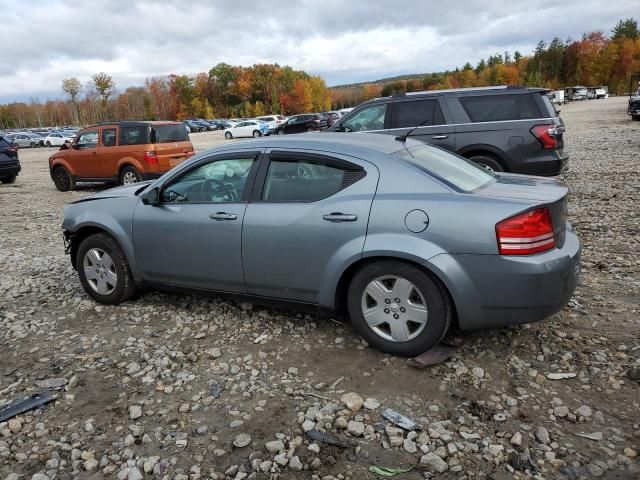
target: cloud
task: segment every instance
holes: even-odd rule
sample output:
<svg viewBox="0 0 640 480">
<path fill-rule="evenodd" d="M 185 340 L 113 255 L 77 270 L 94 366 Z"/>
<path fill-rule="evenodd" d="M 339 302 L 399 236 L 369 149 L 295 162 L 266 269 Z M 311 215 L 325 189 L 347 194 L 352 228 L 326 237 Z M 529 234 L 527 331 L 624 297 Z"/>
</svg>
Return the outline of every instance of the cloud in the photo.
<svg viewBox="0 0 640 480">
<path fill-rule="evenodd" d="M 331 84 L 369 80 L 395 74 L 446 70 L 507 50 L 529 53 L 541 39 L 549 41 L 555 36 L 578 38 L 583 32 L 601 29 L 609 31 L 617 20 L 630 14 L 630 1 L 610 1 L 605 8 L 596 0 L 538 1 L 478 1 L 460 0 L 451 4 L 435 4 L 414 0 L 365 0 L 346 2 L 336 0 L 238 3 L 225 0 L 198 2 L 180 0 L 159 2 L 148 0 L 97 0 L 93 2 L 74 0 L 37 0 L 27 5 L 19 0 L 0 0 L 0 8 L 4 16 L 3 27 L 0 31 L 0 100 L 59 97 L 61 80 L 74 75 L 84 83 L 97 71 L 106 71 L 113 76 L 119 88 L 142 83 L 146 77 L 171 73 L 193 73 L 204 71 L 221 61 L 233 64 L 250 65 L 257 62 L 278 63 L 322 75 Z"/>
</svg>

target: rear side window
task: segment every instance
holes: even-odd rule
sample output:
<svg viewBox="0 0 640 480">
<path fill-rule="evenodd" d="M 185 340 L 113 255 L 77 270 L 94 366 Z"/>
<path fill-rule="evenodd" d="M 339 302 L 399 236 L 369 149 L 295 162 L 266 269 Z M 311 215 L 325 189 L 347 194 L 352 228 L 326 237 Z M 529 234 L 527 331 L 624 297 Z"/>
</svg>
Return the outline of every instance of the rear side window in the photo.
<svg viewBox="0 0 640 480">
<path fill-rule="evenodd" d="M 434 125 L 441 125 L 445 123 L 444 117 L 441 108 L 437 99 L 423 99 L 419 100 L 397 102 L 392 104 L 392 112 L 390 128 L 399 128 Z"/>
<path fill-rule="evenodd" d="M 136 126 L 120 127 L 120 145 L 140 145 L 149 143 L 148 138 L 148 134 L 149 128 L 143 125 L 141 126 Z"/>
<path fill-rule="evenodd" d="M 437 147 L 425 145 L 412 146 L 395 152 L 392 156 L 399 158 L 413 165 L 457 190 L 463 192 L 471 192 L 477 190 L 494 181 L 496 177 L 485 169 L 463 158 Z"/>
<path fill-rule="evenodd" d="M 542 99 L 543 105 L 547 112 L 547 115 L 552 118 L 558 116 L 558 113 L 549 98 L 545 95 L 540 95 Z"/>
<path fill-rule="evenodd" d="M 111 147 L 116 145 L 116 129 L 114 128 L 106 128 L 102 130 L 102 145 L 105 147 Z"/>
<path fill-rule="evenodd" d="M 354 183 L 365 176 L 365 171 L 357 166 L 350 168 L 337 162 L 326 162 L 311 160 L 307 160 L 303 157 L 297 160 L 291 154 L 283 158 L 276 157 L 271 159 L 265 182 L 262 200 L 273 202 L 312 202 L 327 198 Z"/>
<path fill-rule="evenodd" d="M 165 143 L 189 141 L 188 133 L 182 124 L 169 124 L 165 125 L 155 125 L 151 127 L 151 143 Z"/>
<path fill-rule="evenodd" d="M 532 95 L 528 93 L 526 94 L 516 94 L 494 95 L 460 97 L 459 101 L 472 122 L 484 122 L 529 119 L 540 118 L 540 112 Z"/>
</svg>

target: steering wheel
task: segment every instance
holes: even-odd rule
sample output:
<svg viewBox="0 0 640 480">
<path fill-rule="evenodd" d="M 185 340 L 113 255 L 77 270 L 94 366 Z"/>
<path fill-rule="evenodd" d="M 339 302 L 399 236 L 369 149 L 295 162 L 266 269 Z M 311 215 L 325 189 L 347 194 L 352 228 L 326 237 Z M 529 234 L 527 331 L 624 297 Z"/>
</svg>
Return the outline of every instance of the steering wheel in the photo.
<svg viewBox="0 0 640 480">
<path fill-rule="evenodd" d="M 200 194 L 205 195 L 212 191 L 222 195 L 227 196 L 228 200 L 233 201 L 237 201 L 237 194 L 234 187 L 230 184 L 226 184 L 218 179 L 210 178 L 201 184 Z"/>
</svg>

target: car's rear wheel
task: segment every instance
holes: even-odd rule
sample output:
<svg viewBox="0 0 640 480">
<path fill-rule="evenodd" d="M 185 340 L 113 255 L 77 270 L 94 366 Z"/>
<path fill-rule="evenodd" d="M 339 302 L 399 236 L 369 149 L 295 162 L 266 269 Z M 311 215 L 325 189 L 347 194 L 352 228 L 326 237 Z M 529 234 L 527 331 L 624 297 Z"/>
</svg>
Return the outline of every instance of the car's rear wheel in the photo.
<svg viewBox="0 0 640 480">
<path fill-rule="evenodd" d="M 280 130 L 276 133 L 279 135 L 283 135 L 285 134 L 284 130 L 280 129 L 282 130 Z"/>
<path fill-rule="evenodd" d="M 5 177 L 1 178 L 0 181 L 4 184 L 10 184 L 14 183 L 17 177 L 16 175 L 12 175 L 14 176 Z"/>
<path fill-rule="evenodd" d="M 233 138 L 233 134 L 232 136 L 231 132 L 226 132 L 225 134 L 225 138 L 228 139 L 228 140 Z"/>
<path fill-rule="evenodd" d="M 30 144 L 30 148 L 35 148 L 36 145 L 35 142 L 31 142 Z"/>
<path fill-rule="evenodd" d="M 306 130 L 306 132 L 312 132 L 314 131 L 313 127 L 308 127 Z"/>
<path fill-rule="evenodd" d="M 101 233 L 92 235 L 83 240 L 78 249 L 76 259 L 77 269 L 82 286 L 91 297 L 98 302 L 111 305 L 118 304 L 131 298 L 136 293 L 136 287 L 132 277 L 128 263 L 122 250 L 115 240 L 109 235 Z"/>
<path fill-rule="evenodd" d="M 369 344 L 384 352 L 402 356 L 415 356 L 428 350 L 440 342 L 449 328 L 451 320 L 451 311 L 447 296 L 431 276 L 415 266 L 400 261 L 386 260 L 368 264 L 357 272 L 349 285 L 347 303 L 350 318 L 354 327 Z"/>
<path fill-rule="evenodd" d="M 46 145 L 47 147 L 51 147 L 52 145 L 50 141 L 46 141 Z"/>
<path fill-rule="evenodd" d="M 488 170 L 494 172 L 503 172 L 504 169 L 498 160 L 494 158 L 487 155 L 476 155 L 469 158 L 472 161 L 483 167 Z"/>
<path fill-rule="evenodd" d="M 253 132 L 253 136 L 254 138 L 258 138 L 262 136 L 261 132 L 258 130 L 254 130 Z"/>
<path fill-rule="evenodd" d="M 53 171 L 52 176 L 54 183 L 56 187 L 59 191 L 64 192 L 75 189 L 75 180 L 65 168 L 61 166 L 57 166 Z"/>
<path fill-rule="evenodd" d="M 128 167 L 123 168 L 120 175 L 120 185 L 128 185 L 140 182 L 142 178 L 139 172 L 135 168 L 131 166 L 126 166 Z"/>
</svg>

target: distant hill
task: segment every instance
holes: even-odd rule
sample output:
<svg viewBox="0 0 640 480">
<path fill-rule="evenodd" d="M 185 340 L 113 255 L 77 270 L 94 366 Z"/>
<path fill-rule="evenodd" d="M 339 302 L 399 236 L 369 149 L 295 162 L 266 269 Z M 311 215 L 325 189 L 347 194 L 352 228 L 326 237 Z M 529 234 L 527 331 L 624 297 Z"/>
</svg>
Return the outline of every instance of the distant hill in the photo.
<svg viewBox="0 0 640 480">
<path fill-rule="evenodd" d="M 419 79 L 428 76 L 441 74 L 439 73 L 415 73 L 411 74 L 406 74 L 392 77 L 388 77 L 376 80 L 359 82 L 355 83 L 335 85 L 327 88 L 333 89 L 338 88 L 343 88 L 356 87 L 371 84 L 383 84 L 402 80 Z"/>
</svg>

